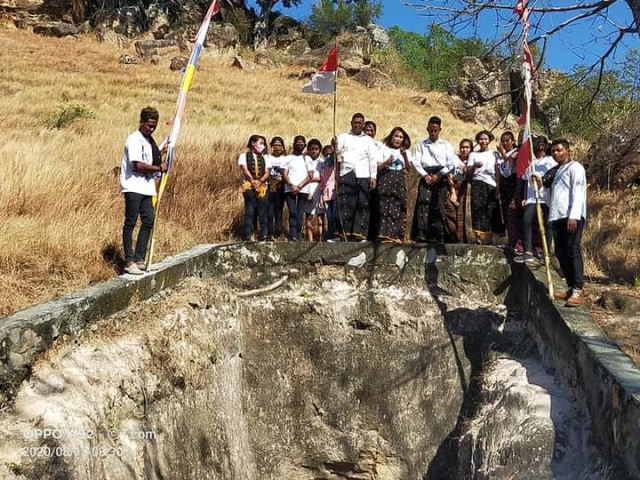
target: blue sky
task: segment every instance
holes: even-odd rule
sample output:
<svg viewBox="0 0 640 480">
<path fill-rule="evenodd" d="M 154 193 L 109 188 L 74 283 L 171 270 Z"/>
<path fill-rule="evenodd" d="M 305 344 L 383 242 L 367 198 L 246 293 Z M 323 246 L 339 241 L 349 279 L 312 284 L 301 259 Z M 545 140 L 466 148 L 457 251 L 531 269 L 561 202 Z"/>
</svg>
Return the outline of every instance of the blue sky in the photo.
<svg viewBox="0 0 640 480">
<path fill-rule="evenodd" d="M 580 26 L 556 35 L 549 42 L 545 56 L 545 66 L 569 72 L 575 65 L 589 65 L 597 61 L 598 56 L 609 44 L 606 34 L 612 30 L 615 24 L 628 24 L 631 15 L 627 3 L 619 1 L 609 10 L 607 18 L 597 18 L 590 22 L 583 22 Z M 386 28 L 397 26 L 405 30 L 425 34 L 429 24 L 433 19 L 421 16 L 413 9 L 403 4 L 398 0 L 383 0 L 383 15 L 377 22 Z M 464 31 L 461 35 L 471 36 L 475 33 L 482 38 L 491 39 L 510 30 L 509 22 L 517 21 L 517 17 L 514 13 L 510 18 L 498 20 L 495 15 L 488 16 L 480 22 L 476 33 L 470 30 Z M 306 18 L 309 14 L 314 0 L 303 0 L 302 5 L 291 9 L 282 8 L 282 13 L 299 18 Z M 623 45 L 616 53 L 615 60 L 621 63 L 628 48 L 640 48 L 640 37 L 636 35 L 627 35 Z M 577 3 L 571 0 L 554 0 L 552 5 L 557 6 Z M 556 16 L 547 20 L 556 24 L 562 21 Z M 616 68 L 615 62 L 607 64 L 611 68 Z M 422 0 L 423 5 L 430 0 Z M 532 16 L 532 25 L 536 17 Z M 504 0 L 507 5 L 509 0 Z M 536 3 L 531 1 L 531 6 Z M 450 4 L 456 0 L 450 0 Z M 419 0 L 414 3 L 421 3 Z"/>
</svg>

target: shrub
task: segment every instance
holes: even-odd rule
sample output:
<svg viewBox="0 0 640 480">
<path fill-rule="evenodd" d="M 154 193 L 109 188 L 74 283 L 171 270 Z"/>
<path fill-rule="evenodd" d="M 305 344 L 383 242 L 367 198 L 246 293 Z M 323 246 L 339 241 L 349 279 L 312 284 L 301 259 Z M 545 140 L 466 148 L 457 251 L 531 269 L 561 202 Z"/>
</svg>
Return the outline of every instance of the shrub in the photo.
<svg viewBox="0 0 640 480">
<path fill-rule="evenodd" d="M 76 104 L 72 105 L 66 104 L 68 105 L 58 105 L 55 111 L 48 115 L 46 122 L 48 128 L 53 129 L 61 129 L 67 127 L 77 120 L 86 118 L 87 119 L 94 118 L 94 114 L 91 109 L 81 104 Z"/>
</svg>

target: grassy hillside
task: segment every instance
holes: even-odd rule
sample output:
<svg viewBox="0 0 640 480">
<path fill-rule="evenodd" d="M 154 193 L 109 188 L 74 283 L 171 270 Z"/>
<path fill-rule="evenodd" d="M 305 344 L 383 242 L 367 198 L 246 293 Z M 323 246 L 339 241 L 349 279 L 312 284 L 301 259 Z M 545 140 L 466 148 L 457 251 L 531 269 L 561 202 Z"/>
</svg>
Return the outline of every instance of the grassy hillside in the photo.
<svg viewBox="0 0 640 480">
<path fill-rule="evenodd" d="M 156 139 L 161 140 L 170 130 L 165 122 L 172 116 L 181 75 L 168 69 L 169 58 L 156 65 L 120 65 L 117 59 L 123 52 L 97 42 L 92 36 L 70 39 L 45 38 L 22 31 L 0 30 L 0 102 L 3 129 L 0 150 L 3 166 L 0 183 L 0 280 L 3 293 L 0 305 L 2 315 L 112 277 L 115 273 L 102 254 L 120 247 L 123 203 L 113 168 L 119 166 L 125 136 L 137 128 L 139 109 L 150 104 L 158 108 L 162 116 Z M 291 69 L 260 70 L 250 74 L 228 66 L 230 61 L 207 58 L 205 51 L 188 100 L 187 117 L 177 146 L 177 161 L 160 214 L 157 250 L 157 260 L 197 244 L 231 239 L 243 211 L 236 160 L 250 134 L 282 135 L 289 144 L 296 133 L 328 141 L 332 133 L 332 96 L 323 97 L 299 93 L 303 82 L 287 78 Z M 443 136 L 455 143 L 489 125 L 473 125 L 454 119 L 438 101 L 439 93 L 428 94 L 429 106 L 416 106 L 409 98 L 418 92 L 402 89 L 374 92 L 346 79 L 340 83 L 337 131 L 347 131 L 351 114 L 358 110 L 378 123 L 380 138 L 394 126 L 402 125 L 415 141 L 424 138 L 426 118 L 435 114 L 444 118 Z M 85 117 L 61 129 L 49 128 L 63 110 L 78 106 Z M 590 258 L 597 263 L 602 248 Z M 596 273 L 602 267 L 593 263 L 590 268 Z"/>
</svg>

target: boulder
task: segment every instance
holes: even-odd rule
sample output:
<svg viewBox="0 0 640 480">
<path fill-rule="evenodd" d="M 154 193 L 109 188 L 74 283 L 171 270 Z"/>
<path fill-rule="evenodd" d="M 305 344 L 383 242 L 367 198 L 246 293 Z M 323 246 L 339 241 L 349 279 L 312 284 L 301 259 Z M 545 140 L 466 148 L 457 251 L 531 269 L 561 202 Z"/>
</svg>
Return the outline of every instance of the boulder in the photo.
<svg viewBox="0 0 640 480">
<path fill-rule="evenodd" d="M 250 62 L 247 61 L 243 59 L 239 56 L 234 56 L 232 66 L 239 68 L 244 71 L 249 72 L 253 72 L 256 70 L 256 66 Z"/>
<path fill-rule="evenodd" d="M 63 37 L 71 35 L 76 35 L 78 32 L 78 28 L 71 24 L 63 22 L 41 22 L 43 23 L 38 23 L 33 26 L 33 32 L 37 34 L 48 36 L 59 37 Z"/>
<path fill-rule="evenodd" d="M 370 66 L 364 66 L 360 71 L 353 75 L 353 79 L 369 88 L 378 88 L 389 89 L 396 88 L 390 76 L 379 70 Z"/>
<path fill-rule="evenodd" d="M 276 65 L 274 61 L 267 55 L 261 52 L 260 52 L 258 53 L 257 53 L 255 58 L 256 64 L 264 67 L 271 68 L 275 67 Z"/>
<path fill-rule="evenodd" d="M 272 22 L 268 42 L 269 46 L 277 48 L 283 48 L 287 47 L 295 42 L 304 38 L 304 27 L 301 22 L 293 18 L 286 16 L 279 16 Z"/>
<path fill-rule="evenodd" d="M 311 50 L 308 42 L 304 39 L 299 39 L 290 44 L 286 49 L 287 53 L 293 57 L 300 57 L 310 52 Z"/>
<path fill-rule="evenodd" d="M 112 30 L 104 28 L 98 28 L 96 31 L 96 35 L 99 41 L 113 46 L 120 49 L 124 49 L 128 48 L 129 44 L 129 40 L 126 36 L 117 33 Z"/>
<path fill-rule="evenodd" d="M 232 56 L 236 54 L 238 45 L 240 45 L 240 36 L 238 31 L 235 26 L 229 23 L 215 23 L 211 25 L 207 34 L 206 41 L 207 50 L 208 54 L 215 56 Z"/>
<path fill-rule="evenodd" d="M 388 48 L 391 43 L 391 40 L 386 30 L 382 26 L 375 24 L 370 24 L 367 28 L 370 37 L 374 48 L 379 48 L 384 49 Z"/>
<path fill-rule="evenodd" d="M 449 88 L 449 93 L 457 95 L 463 99 L 472 103 L 481 105 L 491 102 L 499 112 L 505 113 L 511 110 L 511 97 L 504 94 L 511 91 L 511 84 L 509 71 L 504 69 L 497 60 L 492 58 L 464 57 L 461 61 L 459 70 L 460 74 L 456 82 Z"/>
<path fill-rule="evenodd" d="M 134 42 L 134 46 L 137 53 L 140 58 L 145 61 L 150 60 L 155 56 L 166 55 L 177 50 L 177 43 L 173 40 L 168 40 L 140 40 Z"/>
<path fill-rule="evenodd" d="M 189 62 L 189 58 L 182 56 L 176 56 L 171 59 L 170 68 L 169 66 L 170 70 L 175 71 L 179 71 L 186 68 Z"/>
</svg>

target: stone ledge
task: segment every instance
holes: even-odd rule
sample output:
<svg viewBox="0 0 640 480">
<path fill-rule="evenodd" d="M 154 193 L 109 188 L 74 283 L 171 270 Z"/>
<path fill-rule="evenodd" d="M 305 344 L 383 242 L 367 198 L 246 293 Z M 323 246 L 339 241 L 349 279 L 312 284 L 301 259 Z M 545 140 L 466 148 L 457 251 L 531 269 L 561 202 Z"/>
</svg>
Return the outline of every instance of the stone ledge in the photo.
<svg viewBox="0 0 640 480">
<path fill-rule="evenodd" d="M 593 439 L 612 463 L 621 463 L 632 478 L 640 478 L 640 371 L 626 354 L 604 334 L 584 308 L 572 309 L 555 304 L 549 299 L 543 269 L 533 274 L 526 266 L 513 264 L 511 294 L 515 295 L 513 299 L 521 308 L 531 332 L 546 363 L 553 366 L 568 382 L 570 386 L 580 392 L 575 396 L 583 401 L 592 422 Z"/>
</svg>

